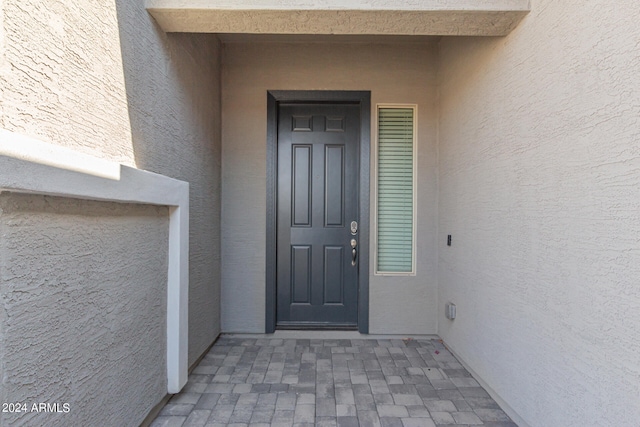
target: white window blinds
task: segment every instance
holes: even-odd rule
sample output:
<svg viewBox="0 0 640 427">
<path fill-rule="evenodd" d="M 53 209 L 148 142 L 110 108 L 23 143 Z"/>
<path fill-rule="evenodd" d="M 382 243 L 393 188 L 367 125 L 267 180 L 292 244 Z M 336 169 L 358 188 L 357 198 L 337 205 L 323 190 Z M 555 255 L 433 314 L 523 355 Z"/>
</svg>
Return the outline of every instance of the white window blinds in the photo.
<svg viewBox="0 0 640 427">
<path fill-rule="evenodd" d="M 410 273 L 414 271 L 413 261 L 414 241 L 414 107 L 378 107 L 377 197 L 377 265 L 376 269 L 378 273 Z"/>
</svg>

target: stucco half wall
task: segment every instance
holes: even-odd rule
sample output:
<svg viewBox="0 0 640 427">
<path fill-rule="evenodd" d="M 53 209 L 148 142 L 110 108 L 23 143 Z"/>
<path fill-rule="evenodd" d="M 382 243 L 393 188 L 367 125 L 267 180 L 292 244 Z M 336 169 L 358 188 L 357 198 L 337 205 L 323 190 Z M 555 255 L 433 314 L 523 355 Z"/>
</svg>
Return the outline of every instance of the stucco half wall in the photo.
<svg viewBox="0 0 640 427">
<path fill-rule="evenodd" d="M 436 156 L 436 43 L 428 41 L 419 44 L 317 43 L 307 40 L 303 43 L 262 43 L 255 40 L 251 43 L 226 42 L 223 58 L 222 123 L 223 127 L 222 208 L 222 327 L 224 332 L 265 332 L 265 279 L 267 90 L 371 90 L 372 119 L 377 103 L 405 103 L 418 105 L 418 161 L 417 276 L 378 277 L 370 270 L 370 333 L 432 334 L 436 332 L 437 317 L 436 236 L 437 197 Z"/>
<path fill-rule="evenodd" d="M 2 327 L 0 337 L 0 401 L 10 403 L 27 402 L 28 412 L 0 414 L 0 425 L 45 425 L 50 426 L 93 425 L 127 425 L 140 422 L 148 409 L 157 403 L 167 392 L 166 355 L 167 276 L 169 212 L 167 207 L 78 200 L 47 196 L 0 193 L 0 323 Z M 59 403 L 61 412 L 68 403 L 68 412 L 55 414 L 32 412 L 32 403 Z M 119 399 L 123 394 L 127 396 L 126 403 Z"/>
</svg>

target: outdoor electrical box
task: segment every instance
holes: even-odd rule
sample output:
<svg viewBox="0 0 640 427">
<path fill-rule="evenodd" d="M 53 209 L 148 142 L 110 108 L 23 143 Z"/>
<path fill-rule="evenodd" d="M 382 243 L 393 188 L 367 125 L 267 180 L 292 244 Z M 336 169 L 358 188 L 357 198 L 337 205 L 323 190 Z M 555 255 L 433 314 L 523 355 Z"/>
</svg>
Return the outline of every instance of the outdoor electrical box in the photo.
<svg viewBox="0 0 640 427">
<path fill-rule="evenodd" d="M 456 305 L 452 303 L 447 303 L 445 306 L 445 312 L 446 318 L 452 320 L 456 318 Z"/>
</svg>

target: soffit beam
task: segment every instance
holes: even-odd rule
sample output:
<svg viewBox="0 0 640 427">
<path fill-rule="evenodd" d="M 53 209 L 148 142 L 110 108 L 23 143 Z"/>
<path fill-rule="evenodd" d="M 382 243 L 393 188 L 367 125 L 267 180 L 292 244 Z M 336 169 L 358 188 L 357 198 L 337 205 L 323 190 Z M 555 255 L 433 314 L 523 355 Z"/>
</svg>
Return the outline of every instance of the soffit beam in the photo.
<svg viewBox="0 0 640 427">
<path fill-rule="evenodd" d="M 530 10 L 529 0 L 406 0 L 402 1 L 380 0 L 330 0 L 324 1 L 296 0 L 284 1 L 262 0 L 146 0 L 146 8 L 165 32 L 257 34 L 376 35 L 478 36 L 503 36 L 509 34 Z"/>
</svg>

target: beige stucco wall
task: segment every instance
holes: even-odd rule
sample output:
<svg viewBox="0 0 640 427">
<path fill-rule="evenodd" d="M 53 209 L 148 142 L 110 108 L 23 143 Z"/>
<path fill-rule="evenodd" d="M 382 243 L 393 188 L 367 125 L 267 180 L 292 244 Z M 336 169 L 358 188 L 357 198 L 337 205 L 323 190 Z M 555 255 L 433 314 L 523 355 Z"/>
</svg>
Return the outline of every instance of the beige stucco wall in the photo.
<svg viewBox="0 0 640 427">
<path fill-rule="evenodd" d="M 417 275 L 412 277 L 381 277 L 370 274 L 370 333 L 436 333 L 437 276 L 436 265 L 436 140 L 435 43 L 402 44 L 311 43 L 229 43 L 225 45 L 223 72 L 223 116 L 222 273 L 222 329 L 229 332 L 265 332 L 266 139 L 267 90 L 371 90 L 372 109 L 378 103 L 405 103 L 418 104 L 418 188 Z"/>
<path fill-rule="evenodd" d="M 3 0 L 2 5 L 2 23 L 0 79 L 0 127 L 47 142 L 190 182 L 189 363 L 194 362 L 219 334 L 220 277 L 219 219 L 220 215 L 220 133 L 219 80 L 220 50 L 217 38 L 212 35 L 168 35 L 162 32 L 145 10 L 143 1 L 114 1 L 44 2 L 33 0 Z M 125 408 L 136 392 L 125 377 L 117 394 L 107 386 L 86 389 L 87 393 L 111 395 Z M 86 268 L 82 258 L 70 260 L 67 267 L 81 276 Z M 108 280 L 110 268 L 117 268 L 118 260 L 104 257 L 103 280 Z M 42 399 L 59 392 L 43 385 L 32 398 Z M 145 415 L 158 400 L 136 407 L 137 413 Z M 106 229 L 96 226 L 95 233 L 100 239 L 111 241 Z M 77 404 L 74 411 L 97 411 L 100 407 Z M 158 317 L 147 327 L 165 326 L 165 318 Z M 163 382 L 157 391 L 166 390 L 164 364 L 160 371 Z M 128 286 L 145 286 L 132 278 Z M 128 340 L 135 341 L 139 338 L 133 330 Z M 166 293 L 165 282 L 155 290 Z M 147 364 L 162 362 L 149 359 L 139 362 Z M 104 420 L 111 416 L 110 412 L 101 412 Z M 133 262 L 141 256 L 132 252 Z M 163 245 L 155 248 L 159 251 L 167 250 Z M 48 255 L 43 247 L 41 256 Z"/>
<path fill-rule="evenodd" d="M 166 305 L 168 208 L 142 205 L 122 205 L 39 196 L 1 193 L 0 201 L 0 402 L 27 403 L 27 413 L 0 412 L 0 426 L 32 425 L 63 426 L 78 425 L 138 425 L 145 416 L 144 409 L 152 407 L 166 394 Z M 69 412 L 59 414 L 31 412 L 32 404 L 41 402 L 69 404 Z"/>
<path fill-rule="evenodd" d="M 607 1 L 567 2 L 540 0 L 533 2 L 532 12 L 509 37 L 498 39 L 443 39 L 440 46 L 440 145 L 439 284 L 441 308 L 448 300 L 457 303 L 458 317 L 453 323 L 440 316 L 439 334 L 530 426 L 634 426 L 640 418 L 640 244 L 640 54 L 638 50 L 640 3 L 631 0 L 612 3 Z M 446 234 L 453 234 L 453 247 L 445 246 Z"/>
</svg>

